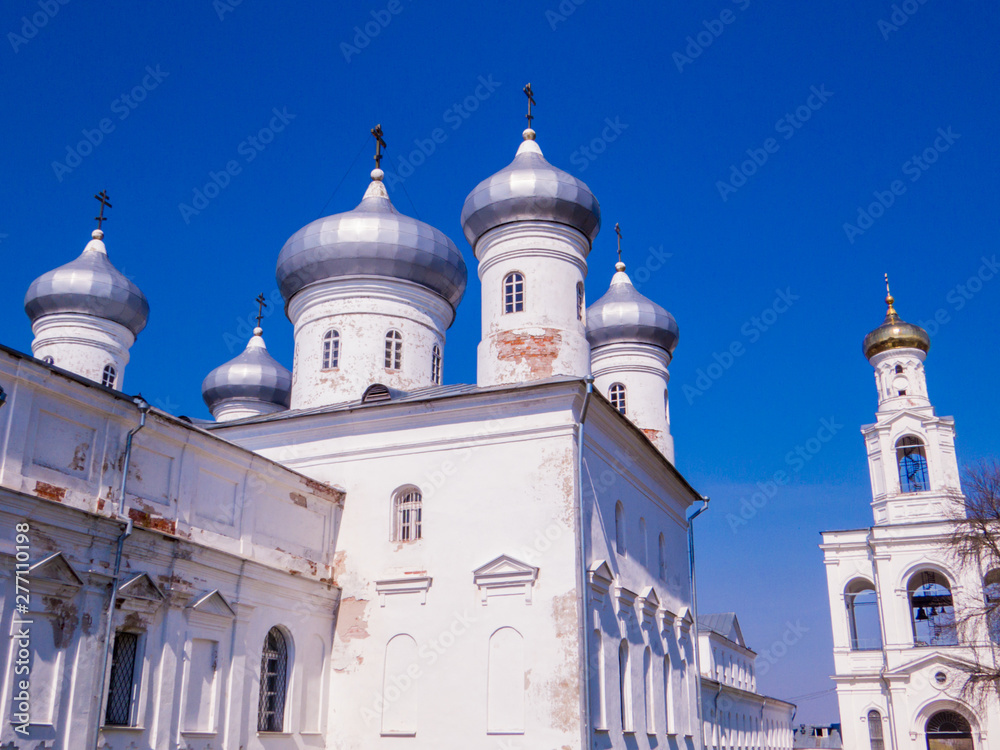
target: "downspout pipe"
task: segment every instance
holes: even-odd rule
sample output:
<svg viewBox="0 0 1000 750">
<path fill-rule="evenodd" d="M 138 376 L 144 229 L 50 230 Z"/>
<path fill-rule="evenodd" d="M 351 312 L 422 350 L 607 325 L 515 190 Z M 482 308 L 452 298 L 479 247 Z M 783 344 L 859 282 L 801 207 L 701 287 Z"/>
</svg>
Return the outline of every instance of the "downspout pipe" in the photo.
<svg viewBox="0 0 1000 750">
<path fill-rule="evenodd" d="M 99 674 L 98 710 L 95 722 L 93 749 L 98 750 L 102 722 L 101 711 L 107 691 L 107 670 L 112 647 L 113 618 L 117 601 L 117 593 L 120 582 L 121 565 L 125 540 L 132 534 L 133 522 L 130 517 L 126 520 L 124 528 L 118 538 L 112 581 L 112 586 L 106 616 L 105 643 L 101 670 Z M 122 469 L 116 514 L 119 519 L 125 516 L 126 494 L 126 487 L 134 436 L 145 427 L 150 406 L 140 394 L 133 398 L 133 402 L 139 411 L 139 424 L 128 432 L 122 462 Z"/>
<path fill-rule="evenodd" d="M 876 589 L 876 600 L 878 604 L 880 632 L 882 643 L 881 653 L 882 659 L 882 667 L 880 671 L 880 681 L 886 692 L 887 706 L 887 717 L 889 722 L 890 750 L 896 750 L 897 744 L 894 706 L 892 698 L 891 687 L 885 675 L 887 669 L 886 642 L 886 628 L 882 609 L 882 593 L 880 585 L 877 561 L 872 537 L 874 529 L 870 529 L 865 541 L 871 558 L 873 577 L 873 583 Z"/>
<path fill-rule="evenodd" d="M 583 657 L 583 696 L 584 700 L 583 711 L 583 747 L 590 750 L 592 745 L 593 730 L 591 720 L 590 678 L 589 613 L 588 560 L 586 541 L 587 531 L 584 526 L 585 514 L 584 487 L 584 423 L 588 413 L 591 398 L 593 394 L 594 378 L 589 376 L 585 378 L 586 388 L 579 418 L 576 426 L 577 450 L 578 513 L 579 521 L 577 527 L 577 542 L 580 553 L 580 570 L 581 592 L 580 598 Z"/>
<path fill-rule="evenodd" d="M 697 595 L 695 564 L 695 552 L 693 522 L 696 518 L 708 509 L 710 500 L 708 497 L 702 496 L 703 503 L 702 507 L 688 517 L 688 536 L 690 572 L 692 599 L 694 653 L 696 674 L 695 678 L 696 692 L 696 717 L 698 724 L 698 735 L 701 741 L 699 748 L 705 748 L 704 724 L 702 713 L 702 694 L 700 660 L 700 638 L 698 618 Z"/>
</svg>

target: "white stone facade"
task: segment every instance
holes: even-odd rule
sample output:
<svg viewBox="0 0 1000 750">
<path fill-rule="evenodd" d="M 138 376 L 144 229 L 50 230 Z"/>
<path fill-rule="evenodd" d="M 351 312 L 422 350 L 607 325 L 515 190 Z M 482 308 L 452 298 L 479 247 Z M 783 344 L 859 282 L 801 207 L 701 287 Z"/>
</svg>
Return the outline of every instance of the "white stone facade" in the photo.
<svg viewBox="0 0 1000 750">
<path fill-rule="evenodd" d="M 130 358 L 130 349 L 135 341 L 135 336 L 128 328 L 112 321 L 81 313 L 66 312 L 49 314 L 36 320 L 32 327 L 35 338 L 32 342 L 32 351 L 35 357 L 99 383 L 105 383 L 118 390 L 123 390 L 125 368 Z"/>
</svg>

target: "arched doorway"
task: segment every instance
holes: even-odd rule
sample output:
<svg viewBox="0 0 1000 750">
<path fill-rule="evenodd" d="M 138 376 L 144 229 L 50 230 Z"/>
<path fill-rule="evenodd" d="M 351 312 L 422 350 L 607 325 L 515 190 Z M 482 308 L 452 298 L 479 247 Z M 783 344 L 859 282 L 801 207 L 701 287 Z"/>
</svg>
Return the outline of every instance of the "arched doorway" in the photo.
<svg viewBox="0 0 1000 750">
<path fill-rule="evenodd" d="M 928 719 L 926 726 L 927 746 L 929 750 L 974 750 L 971 728 L 969 722 L 959 713 L 949 710 L 945 710 L 936 713 Z"/>
</svg>

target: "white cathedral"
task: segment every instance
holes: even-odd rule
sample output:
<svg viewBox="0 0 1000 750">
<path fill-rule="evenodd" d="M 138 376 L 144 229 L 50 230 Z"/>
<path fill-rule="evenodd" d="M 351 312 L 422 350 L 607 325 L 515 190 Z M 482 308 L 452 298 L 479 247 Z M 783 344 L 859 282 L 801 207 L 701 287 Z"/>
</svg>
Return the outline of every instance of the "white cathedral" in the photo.
<svg viewBox="0 0 1000 750">
<path fill-rule="evenodd" d="M 791 748 L 794 705 L 758 694 L 753 659 L 734 614 L 697 617 L 688 558 L 689 511 L 707 502 L 675 468 L 668 407 L 668 369 L 679 335 L 673 316 L 637 292 L 619 261 L 607 294 L 586 307 L 587 258 L 600 227 L 599 204 L 587 185 L 547 163 L 529 128 L 512 163 L 473 189 L 460 214 L 482 284 L 482 329 L 476 385 L 442 385 L 446 337 L 468 281 L 462 254 L 445 234 L 394 209 L 377 167 L 358 207 L 313 222 L 292 235 L 277 257 L 277 278 L 295 334 L 291 373 L 268 354 L 259 326 L 241 355 L 210 372 L 201 388 L 214 422 L 171 416 L 123 392 L 130 347 L 147 323 L 149 308 L 144 295 L 111 264 L 99 229 L 80 256 L 34 281 L 24 302 L 35 333 L 32 356 L 0 346 L 0 482 L 2 626 L 11 639 L 0 655 L 3 702 L 1 750 L 287 750 L 296 749 L 671 750 L 703 748 Z"/>
<path fill-rule="evenodd" d="M 870 471 L 874 525 L 867 529 L 824 532 L 822 546 L 827 575 L 834 644 L 835 676 L 845 748 L 869 750 L 984 750 L 1000 746 L 1000 702 L 972 700 L 963 694 L 963 684 L 982 658 L 993 665 L 1000 642 L 1000 630 L 975 617 L 966 625 L 960 616 L 1000 597 L 1000 570 L 974 570 L 958 565 L 947 543 L 964 503 L 956 454 L 954 418 L 937 416 L 928 395 L 924 363 L 931 344 L 926 330 L 901 320 L 888 293 L 886 318 L 863 342 L 864 354 L 874 369 L 878 403 L 876 422 L 862 428 Z"/>
</svg>

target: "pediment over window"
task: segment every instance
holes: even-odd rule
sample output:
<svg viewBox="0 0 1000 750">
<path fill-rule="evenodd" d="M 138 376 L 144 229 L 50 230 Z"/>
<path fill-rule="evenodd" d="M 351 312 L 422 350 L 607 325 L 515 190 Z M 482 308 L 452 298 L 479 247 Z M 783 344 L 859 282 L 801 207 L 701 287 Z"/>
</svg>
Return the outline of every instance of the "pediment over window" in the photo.
<svg viewBox="0 0 1000 750">
<path fill-rule="evenodd" d="M 388 579 L 376 581 L 376 589 L 380 602 L 380 606 L 385 607 L 387 596 L 413 594 L 418 596 L 422 605 L 426 604 L 427 594 L 432 582 L 432 578 L 427 576 L 410 576 L 402 578 Z"/>
<path fill-rule="evenodd" d="M 30 582 L 31 591 L 41 595 L 64 599 L 72 598 L 85 584 L 60 551 L 45 558 L 29 568 L 27 572 Z"/>
<path fill-rule="evenodd" d="M 198 598 L 188 606 L 191 610 L 204 614 L 228 618 L 233 618 L 237 615 L 235 611 L 223 595 L 217 590 L 213 590 L 203 595 Z"/>
<path fill-rule="evenodd" d="M 588 582 L 595 593 L 601 597 L 608 592 L 614 581 L 614 576 L 608 564 L 605 560 L 598 560 L 591 564 L 588 570 Z"/>
<path fill-rule="evenodd" d="M 660 606 L 660 601 L 653 586 L 647 586 L 641 593 L 637 600 L 644 618 L 654 622 L 656 614 Z"/>
<path fill-rule="evenodd" d="M 526 604 L 531 604 L 531 596 L 534 583 L 538 576 L 539 568 L 531 566 L 507 555 L 502 555 L 473 571 L 474 581 L 480 592 L 482 605 L 486 605 L 490 596 L 524 596 Z"/>
<path fill-rule="evenodd" d="M 165 597 L 147 573 L 138 573 L 127 579 L 119 586 L 117 595 L 120 602 L 120 608 L 145 614 L 152 614 L 165 601 Z"/>
</svg>

